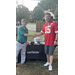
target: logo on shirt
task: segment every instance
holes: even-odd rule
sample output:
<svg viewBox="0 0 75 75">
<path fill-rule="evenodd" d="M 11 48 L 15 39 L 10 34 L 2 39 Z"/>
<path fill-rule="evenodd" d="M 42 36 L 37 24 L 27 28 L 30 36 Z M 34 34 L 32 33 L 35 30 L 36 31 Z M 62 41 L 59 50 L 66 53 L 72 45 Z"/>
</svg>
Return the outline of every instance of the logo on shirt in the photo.
<svg viewBox="0 0 75 75">
<path fill-rule="evenodd" d="M 51 31 L 50 27 L 52 26 L 46 26 L 45 29 L 45 34 L 52 32 Z"/>
<path fill-rule="evenodd" d="M 51 25 L 53 24 L 52 22 Z"/>
</svg>

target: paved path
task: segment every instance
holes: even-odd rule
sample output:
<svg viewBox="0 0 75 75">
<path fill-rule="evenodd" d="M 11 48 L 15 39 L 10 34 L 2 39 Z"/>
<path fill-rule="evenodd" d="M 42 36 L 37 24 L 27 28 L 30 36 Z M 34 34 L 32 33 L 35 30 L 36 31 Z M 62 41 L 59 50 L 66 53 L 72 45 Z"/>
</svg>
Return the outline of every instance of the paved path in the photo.
<svg viewBox="0 0 75 75">
<path fill-rule="evenodd" d="M 26 25 L 26 26 L 28 29 L 29 30 L 36 31 L 36 25 Z M 15 26 L 18 27 L 20 26 Z"/>
<path fill-rule="evenodd" d="M 36 25 L 27 25 L 26 28 L 27 26 L 28 30 L 36 31 Z"/>
</svg>

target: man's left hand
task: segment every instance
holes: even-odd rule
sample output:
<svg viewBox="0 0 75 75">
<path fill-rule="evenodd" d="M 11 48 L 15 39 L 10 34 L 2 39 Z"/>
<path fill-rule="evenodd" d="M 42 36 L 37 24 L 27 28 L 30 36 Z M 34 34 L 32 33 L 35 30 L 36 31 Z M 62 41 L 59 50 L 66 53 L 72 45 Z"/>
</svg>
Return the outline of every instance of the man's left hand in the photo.
<svg viewBox="0 0 75 75">
<path fill-rule="evenodd" d="M 54 41 L 54 45 L 57 45 L 57 43 L 58 42 Z"/>
<path fill-rule="evenodd" d="M 27 47 L 27 41 L 25 46 Z"/>
</svg>

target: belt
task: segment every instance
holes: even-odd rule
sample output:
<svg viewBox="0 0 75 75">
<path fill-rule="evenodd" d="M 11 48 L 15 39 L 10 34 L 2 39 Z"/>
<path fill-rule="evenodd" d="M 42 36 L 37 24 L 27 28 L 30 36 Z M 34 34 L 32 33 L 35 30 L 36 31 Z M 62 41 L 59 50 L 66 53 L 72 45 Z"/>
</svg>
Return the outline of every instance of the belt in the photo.
<svg viewBox="0 0 75 75">
<path fill-rule="evenodd" d="M 24 44 L 26 42 L 19 42 L 18 40 L 19 43 Z"/>
</svg>

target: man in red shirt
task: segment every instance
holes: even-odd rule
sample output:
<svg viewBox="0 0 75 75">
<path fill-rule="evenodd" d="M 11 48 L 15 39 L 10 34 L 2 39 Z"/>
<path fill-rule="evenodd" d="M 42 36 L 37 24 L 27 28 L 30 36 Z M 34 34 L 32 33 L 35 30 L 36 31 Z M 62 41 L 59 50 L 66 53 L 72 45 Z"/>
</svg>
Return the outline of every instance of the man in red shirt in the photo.
<svg viewBox="0 0 75 75">
<path fill-rule="evenodd" d="M 53 70 L 52 69 L 53 55 L 55 47 L 56 44 L 57 46 L 58 33 L 58 24 L 51 19 L 51 14 L 50 13 L 46 13 L 45 17 L 46 19 L 46 23 L 44 24 L 42 29 L 40 33 L 36 34 L 33 34 L 36 36 L 34 37 L 39 36 L 40 36 L 44 34 L 45 38 L 45 52 L 47 59 L 46 65 L 45 63 L 44 66 L 48 66 L 49 64 L 49 71 Z"/>
</svg>

